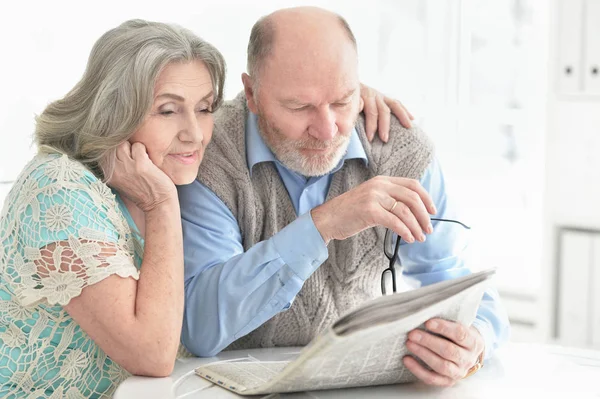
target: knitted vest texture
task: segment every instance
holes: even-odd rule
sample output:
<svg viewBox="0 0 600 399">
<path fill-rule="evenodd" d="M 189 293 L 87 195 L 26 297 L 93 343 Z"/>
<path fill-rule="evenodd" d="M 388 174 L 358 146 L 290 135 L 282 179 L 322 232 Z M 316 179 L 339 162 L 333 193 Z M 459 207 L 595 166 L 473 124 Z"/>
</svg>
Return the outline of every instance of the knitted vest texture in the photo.
<svg viewBox="0 0 600 399">
<path fill-rule="evenodd" d="M 381 273 L 389 264 L 383 252 L 384 228 L 370 228 L 344 241 L 331 241 L 328 246 L 329 257 L 308 279 L 288 310 L 280 313 L 254 331 L 231 344 L 228 349 L 282 346 L 304 346 L 337 319 L 363 302 L 381 295 Z M 215 116 L 215 129 L 213 139 L 209 145 L 199 171 L 198 180 L 207 186 L 226 204 L 238 221 L 245 251 L 261 241 L 267 240 L 297 218 L 293 204 L 275 166 L 270 162 L 255 164 L 251 177 L 246 162 L 245 125 L 248 111 L 245 98 L 242 92 L 235 100 L 225 103 Z M 420 179 L 433 158 L 433 145 L 418 127 L 404 129 L 396 119 L 392 117 L 389 143 L 385 144 L 377 139 L 372 144 L 366 139 L 364 120 L 361 114 L 356 125 L 359 136 L 368 158 L 368 165 L 357 159 L 347 160 L 342 168 L 334 174 L 327 197 L 331 199 L 378 175 L 396 176 Z M 298 245 L 302 245 L 302 237 L 298 237 Z"/>
</svg>

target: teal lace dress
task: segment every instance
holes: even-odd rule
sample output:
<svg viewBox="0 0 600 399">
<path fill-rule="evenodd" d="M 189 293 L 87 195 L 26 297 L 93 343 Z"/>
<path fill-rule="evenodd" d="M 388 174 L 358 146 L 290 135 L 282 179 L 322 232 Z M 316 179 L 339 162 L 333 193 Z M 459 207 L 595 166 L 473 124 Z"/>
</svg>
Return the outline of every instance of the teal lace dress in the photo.
<svg viewBox="0 0 600 399">
<path fill-rule="evenodd" d="M 0 398 L 109 398 L 119 383 L 128 377 L 128 373 L 114 362 L 96 345 L 63 308 L 73 298 L 77 297 L 85 287 L 95 284 L 113 274 L 138 280 L 143 244 L 126 209 L 115 194 L 80 163 L 58 154 L 39 154 L 26 166 L 6 199 L 0 218 Z"/>
</svg>

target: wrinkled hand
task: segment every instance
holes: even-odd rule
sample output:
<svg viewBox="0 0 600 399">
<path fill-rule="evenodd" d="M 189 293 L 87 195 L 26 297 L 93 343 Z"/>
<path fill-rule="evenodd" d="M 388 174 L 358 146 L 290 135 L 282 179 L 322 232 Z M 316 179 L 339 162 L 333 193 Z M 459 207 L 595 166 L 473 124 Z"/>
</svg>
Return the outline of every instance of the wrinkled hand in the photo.
<svg viewBox="0 0 600 399">
<path fill-rule="evenodd" d="M 430 196 L 417 180 L 399 177 L 377 176 L 363 183 L 349 191 L 328 201 L 312 210 L 311 214 L 314 224 L 326 243 L 333 239 L 343 240 L 373 226 L 384 226 L 394 231 L 407 242 L 414 242 L 415 238 L 420 241 L 425 241 L 425 233 L 430 234 L 433 230 L 429 216 L 437 212 Z"/>
<path fill-rule="evenodd" d="M 389 141 L 390 122 L 392 112 L 405 128 L 411 128 L 411 122 L 414 118 L 412 114 L 406 109 L 400 101 L 385 96 L 376 90 L 361 83 L 361 93 L 360 110 L 365 112 L 365 129 L 369 141 L 372 141 L 377 131 L 381 140 L 385 142 Z"/>
<path fill-rule="evenodd" d="M 135 203 L 142 211 L 147 212 L 151 211 L 161 204 L 165 202 L 173 199 L 177 200 L 177 193 L 176 188 L 172 180 L 151 161 L 146 151 L 146 147 L 141 143 L 137 142 L 132 144 L 126 141 L 117 147 L 114 172 L 107 184 L 117 190 L 121 195 L 125 196 Z"/>
<path fill-rule="evenodd" d="M 420 359 L 434 371 L 428 370 L 420 364 L 411 356 L 404 357 L 403 363 L 415 376 L 427 384 L 441 386 L 451 386 L 464 377 L 467 373 L 476 363 L 478 358 L 484 349 L 484 340 L 480 333 L 473 327 L 467 327 L 458 323 L 441 319 L 431 319 L 425 325 L 427 330 L 442 336 L 440 337 L 421 330 L 413 330 L 408 334 L 407 347 L 412 354 Z"/>
</svg>

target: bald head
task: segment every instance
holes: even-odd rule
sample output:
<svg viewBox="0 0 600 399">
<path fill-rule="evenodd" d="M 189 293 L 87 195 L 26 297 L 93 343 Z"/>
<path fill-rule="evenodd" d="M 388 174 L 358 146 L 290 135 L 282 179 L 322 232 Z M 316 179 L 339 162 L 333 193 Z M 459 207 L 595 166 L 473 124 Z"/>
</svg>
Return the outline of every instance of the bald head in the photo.
<svg viewBox="0 0 600 399">
<path fill-rule="evenodd" d="M 351 45 L 356 52 L 357 46 L 355 37 L 346 20 L 338 14 L 316 7 L 298 7 L 278 10 L 271 14 L 263 17 L 256 22 L 252 29 L 248 47 L 247 71 L 256 81 L 264 64 L 273 54 L 285 58 L 296 55 L 298 59 L 309 57 L 316 57 L 320 59 L 328 53 L 331 47 L 335 47 Z"/>
<path fill-rule="evenodd" d="M 344 19 L 333 13 L 317 8 L 302 7 L 278 11 L 258 21 L 252 31 L 248 54 L 248 74 L 242 75 L 248 108 L 258 119 L 259 131 L 265 143 L 282 163 L 289 169 L 306 176 L 320 176 L 328 173 L 339 163 L 347 148 L 352 130 L 359 112 L 360 98 L 360 86 L 358 76 L 358 62 L 355 39 Z"/>
</svg>

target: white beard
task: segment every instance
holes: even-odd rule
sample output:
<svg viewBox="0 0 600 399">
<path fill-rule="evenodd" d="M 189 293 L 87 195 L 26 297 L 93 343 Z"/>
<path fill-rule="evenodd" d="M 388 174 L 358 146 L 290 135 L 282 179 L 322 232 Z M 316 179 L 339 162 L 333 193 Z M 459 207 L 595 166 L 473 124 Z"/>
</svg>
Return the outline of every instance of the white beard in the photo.
<svg viewBox="0 0 600 399">
<path fill-rule="evenodd" d="M 338 133 L 330 142 L 323 142 L 313 138 L 305 138 L 297 140 L 291 140 L 287 138 L 276 128 L 267 122 L 264 117 L 258 116 L 260 134 L 267 145 L 281 163 L 288 169 L 307 177 L 322 176 L 329 173 L 335 168 L 346 153 L 350 140 L 350 134 L 345 135 Z M 329 151 L 324 154 L 304 155 L 300 152 L 303 148 L 328 149 Z"/>
</svg>

